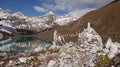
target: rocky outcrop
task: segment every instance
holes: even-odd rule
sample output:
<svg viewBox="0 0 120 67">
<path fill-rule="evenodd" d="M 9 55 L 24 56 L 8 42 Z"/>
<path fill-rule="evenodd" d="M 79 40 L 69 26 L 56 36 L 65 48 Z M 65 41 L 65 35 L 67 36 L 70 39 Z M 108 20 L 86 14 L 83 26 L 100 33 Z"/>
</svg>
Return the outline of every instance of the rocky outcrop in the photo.
<svg viewBox="0 0 120 67">
<path fill-rule="evenodd" d="M 102 41 L 100 36 L 92 27 L 91 28 L 89 23 L 88 22 L 88 27 L 81 33 L 79 33 L 79 36 L 78 43 L 68 42 L 70 43 L 64 43 L 66 44 L 61 43 L 61 45 L 59 45 L 56 43 L 54 43 L 55 42 L 59 42 L 63 40 L 61 39 L 62 40 L 57 39 L 57 35 L 58 37 L 59 35 L 56 30 L 54 33 L 54 41 L 53 43 L 51 46 L 46 45 L 46 49 L 45 46 L 45 44 L 43 44 L 44 46 L 43 48 L 40 44 L 37 46 L 36 45 L 33 52 L 24 53 L 15 55 L 11 55 L 6 57 L 2 56 L 0 56 L 0 65 L 4 67 L 5 66 L 27 66 L 27 67 L 31 66 L 38 67 L 38 66 L 43 67 L 108 67 L 115 66 L 119 67 L 119 61 L 120 46 L 119 46 L 120 44 L 116 42 L 114 44 L 111 39 L 110 40 L 109 38 L 104 48 L 101 48 L 105 45 L 102 44 Z M 4 50 L 9 50 L 15 48 L 14 50 L 16 49 L 15 45 L 9 45 L 9 46 L 2 46 L 1 49 Z M 21 47 L 23 47 L 28 46 L 30 45 L 25 45 Z M 26 41 L 23 39 L 22 39 L 22 40 Z M 21 46 L 21 45 L 19 46 L 20 48 Z M 38 40 L 37 42 L 39 42 Z M 14 46 L 13 48 L 12 46 Z M 117 55 L 118 53 L 118 57 Z M 33 44 L 33 41 L 32 42 Z"/>
</svg>

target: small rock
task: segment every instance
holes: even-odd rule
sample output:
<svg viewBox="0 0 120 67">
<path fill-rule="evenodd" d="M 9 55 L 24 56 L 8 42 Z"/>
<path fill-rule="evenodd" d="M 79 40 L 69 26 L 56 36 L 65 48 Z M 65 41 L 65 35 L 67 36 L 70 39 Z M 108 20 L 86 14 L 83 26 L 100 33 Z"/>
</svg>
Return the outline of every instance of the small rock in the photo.
<svg viewBox="0 0 120 67">
<path fill-rule="evenodd" d="M 120 57 L 115 57 L 114 60 L 115 65 L 120 64 Z"/>
<path fill-rule="evenodd" d="M 56 63 L 56 61 L 52 60 L 50 62 L 49 60 L 48 67 L 54 67 L 54 66 Z"/>
</svg>

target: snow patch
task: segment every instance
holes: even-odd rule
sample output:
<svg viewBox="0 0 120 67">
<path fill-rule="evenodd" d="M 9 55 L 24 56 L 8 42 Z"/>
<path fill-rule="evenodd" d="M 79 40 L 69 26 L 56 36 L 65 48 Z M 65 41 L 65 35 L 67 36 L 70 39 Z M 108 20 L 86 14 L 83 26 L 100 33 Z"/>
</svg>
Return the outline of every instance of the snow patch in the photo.
<svg viewBox="0 0 120 67">
<path fill-rule="evenodd" d="M 27 58 L 21 57 L 20 56 L 19 61 L 22 63 L 26 63 L 27 62 Z"/>
</svg>

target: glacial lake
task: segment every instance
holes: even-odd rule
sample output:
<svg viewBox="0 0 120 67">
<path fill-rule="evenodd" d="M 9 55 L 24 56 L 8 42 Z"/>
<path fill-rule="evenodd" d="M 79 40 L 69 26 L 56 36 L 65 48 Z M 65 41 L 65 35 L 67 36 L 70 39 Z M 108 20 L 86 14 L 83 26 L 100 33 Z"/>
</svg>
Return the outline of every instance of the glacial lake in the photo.
<svg viewBox="0 0 120 67">
<path fill-rule="evenodd" d="M 37 49 L 39 47 L 43 49 L 47 49 L 52 45 L 52 41 L 48 41 L 37 38 L 31 37 L 9 37 L 9 38 L 2 40 L 0 40 L 0 56 L 3 56 L 16 55 L 23 53 L 30 52 L 34 52 L 36 47 Z M 120 43 L 120 38 L 113 38 L 114 40 Z M 77 38 L 75 38 L 73 39 L 74 38 L 69 38 L 68 36 L 67 40 L 72 39 L 72 42 Z M 103 41 L 105 45 L 106 41 L 105 42 Z M 104 37 L 103 40 L 105 39 Z"/>
<path fill-rule="evenodd" d="M 28 52 L 32 52 L 36 50 L 34 49 L 38 47 L 45 49 L 49 48 L 52 44 L 52 42 L 51 41 L 47 41 L 36 38 L 30 37 L 19 37 L 21 38 L 17 37 L 19 38 L 13 37 L 9 37 L 9 38 L 4 40 L 0 40 L 0 55 L 4 56 L 15 55 L 22 53 Z"/>
</svg>

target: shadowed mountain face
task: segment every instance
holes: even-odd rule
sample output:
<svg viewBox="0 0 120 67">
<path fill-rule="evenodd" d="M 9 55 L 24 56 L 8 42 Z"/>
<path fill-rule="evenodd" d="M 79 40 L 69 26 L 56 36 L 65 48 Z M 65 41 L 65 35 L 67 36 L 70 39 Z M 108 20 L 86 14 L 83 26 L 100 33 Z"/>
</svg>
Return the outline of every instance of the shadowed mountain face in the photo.
<svg viewBox="0 0 120 67">
<path fill-rule="evenodd" d="M 79 19 L 75 22 L 70 25 L 76 26 L 73 28 L 75 29 L 79 28 L 81 31 L 86 25 L 87 27 L 87 23 L 90 22 L 92 27 L 103 37 L 101 38 L 105 38 L 106 36 L 106 38 L 110 37 L 114 39 L 115 40 L 116 39 L 120 40 L 120 0 L 116 1 L 115 1 L 101 8 L 90 12 L 85 15 Z"/>
<path fill-rule="evenodd" d="M 90 12 L 86 14 L 80 18 L 76 21 L 68 25 L 62 26 L 58 26 L 54 27 L 50 30 L 42 32 L 34 36 L 38 36 L 39 34 L 39 37 L 48 39 L 49 36 L 49 39 L 51 35 L 51 39 L 52 38 L 54 30 L 56 30 L 59 32 L 57 33 L 63 34 L 67 34 L 76 32 L 80 32 L 83 31 L 84 28 L 86 28 L 88 22 L 90 22 L 92 27 L 101 35 L 104 40 L 104 41 L 109 37 L 113 38 L 113 40 L 120 40 L 120 0 L 119 0 L 112 2 L 105 6 L 96 10 Z"/>
<path fill-rule="evenodd" d="M 119 28 L 120 24 L 120 0 L 116 2 L 114 2 L 97 10 L 92 11 L 88 13 L 79 19 L 75 22 L 70 25 L 74 25 L 72 26 L 76 25 L 76 27 L 82 27 L 82 28 L 88 25 L 87 24 L 89 21 L 94 29 L 95 28 L 96 31 L 100 33 L 98 34 L 105 35 L 120 34 L 120 26 Z M 75 24 L 79 23 L 78 24 L 78 25 Z"/>
</svg>

